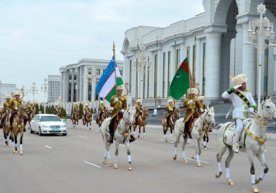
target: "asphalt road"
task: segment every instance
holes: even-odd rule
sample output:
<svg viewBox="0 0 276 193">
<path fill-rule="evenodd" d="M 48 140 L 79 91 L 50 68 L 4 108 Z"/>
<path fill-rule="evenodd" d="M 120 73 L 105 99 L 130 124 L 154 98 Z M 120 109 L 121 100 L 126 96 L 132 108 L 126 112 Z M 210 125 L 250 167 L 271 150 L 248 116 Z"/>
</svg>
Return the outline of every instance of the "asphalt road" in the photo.
<svg viewBox="0 0 276 193">
<path fill-rule="evenodd" d="M 216 167 L 215 156 L 217 152 L 216 138 L 215 133 L 211 133 L 207 151 L 203 150 L 201 158 L 203 161 L 203 167 L 196 167 L 196 162 L 190 158 L 189 163 L 184 163 L 180 158 L 175 161 L 172 158 L 174 150 L 172 143 L 163 143 L 162 128 L 158 125 L 149 125 L 147 128 L 146 139 L 138 139 L 130 146 L 133 158 L 132 171 L 128 171 L 127 166 L 127 158 L 124 146 L 120 146 L 118 159 L 119 169 L 115 169 L 102 163 L 103 159 L 104 147 L 101 136 L 94 122 L 91 129 L 81 126 L 72 129 L 70 122 L 68 122 L 68 136 L 41 136 L 27 132 L 24 134 L 24 146 L 23 144 L 24 155 L 13 154 L 10 148 L 4 147 L 2 134 L 0 134 L 0 193 L 126 193 L 130 192 L 141 193 L 197 193 L 201 192 L 210 193 L 232 193 L 234 192 L 245 193 L 251 192 L 249 167 L 246 154 L 240 153 L 233 159 L 231 173 L 236 185 L 232 187 L 227 185 L 224 176 L 219 179 L 215 179 Z M 276 138 L 275 134 L 269 134 L 266 157 L 270 170 L 264 181 L 259 184 L 260 191 L 266 193 L 274 193 L 276 188 L 275 182 L 276 176 Z M 190 144 L 187 148 L 186 153 L 189 157 L 194 156 L 194 147 Z M 259 175 L 262 170 L 256 159 L 256 170 Z M 181 154 L 179 144 L 179 153 L 178 158 Z"/>
</svg>

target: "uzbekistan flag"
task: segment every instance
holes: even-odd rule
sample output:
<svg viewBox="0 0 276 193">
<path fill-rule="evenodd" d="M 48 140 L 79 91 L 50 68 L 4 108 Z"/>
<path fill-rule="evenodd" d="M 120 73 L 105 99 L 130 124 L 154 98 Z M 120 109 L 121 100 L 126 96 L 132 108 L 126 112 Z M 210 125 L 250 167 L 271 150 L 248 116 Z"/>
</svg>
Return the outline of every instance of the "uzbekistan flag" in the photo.
<svg viewBox="0 0 276 193">
<path fill-rule="evenodd" d="M 109 63 L 107 67 L 104 71 L 96 87 L 96 92 L 98 95 L 98 96 L 103 98 L 110 102 L 112 96 L 116 94 L 116 86 L 120 86 L 124 84 L 123 83 L 122 77 L 116 63 L 114 56 L 111 61 Z"/>
</svg>

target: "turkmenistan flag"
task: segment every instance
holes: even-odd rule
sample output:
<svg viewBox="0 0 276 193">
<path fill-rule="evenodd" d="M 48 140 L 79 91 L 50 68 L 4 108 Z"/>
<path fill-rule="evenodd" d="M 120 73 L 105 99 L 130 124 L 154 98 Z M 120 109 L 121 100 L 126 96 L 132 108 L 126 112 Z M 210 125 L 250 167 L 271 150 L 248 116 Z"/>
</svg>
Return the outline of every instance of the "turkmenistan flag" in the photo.
<svg viewBox="0 0 276 193">
<path fill-rule="evenodd" d="M 116 65 L 116 62 L 114 56 L 111 61 L 109 63 L 107 67 L 104 71 L 96 87 L 96 93 L 101 97 L 105 99 L 110 102 L 112 96 L 116 94 L 116 86 L 120 86 L 124 84 L 123 83 L 122 77 L 118 68 Z"/>
<path fill-rule="evenodd" d="M 183 62 L 182 62 L 173 79 L 170 86 L 169 91 L 169 96 L 170 96 L 177 100 L 181 98 L 186 92 L 187 90 L 190 86 L 190 72 L 188 63 L 188 59 L 187 56 Z"/>
</svg>

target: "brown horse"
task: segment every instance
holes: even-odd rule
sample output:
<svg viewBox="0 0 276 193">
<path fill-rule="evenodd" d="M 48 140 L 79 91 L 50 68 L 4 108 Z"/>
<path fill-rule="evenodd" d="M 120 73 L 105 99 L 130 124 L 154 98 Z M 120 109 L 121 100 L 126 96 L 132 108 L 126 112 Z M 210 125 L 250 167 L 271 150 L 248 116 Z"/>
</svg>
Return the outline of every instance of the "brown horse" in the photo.
<svg viewBox="0 0 276 193">
<path fill-rule="evenodd" d="M 10 118 L 10 113 L 8 110 L 4 113 L 3 111 L 2 118 L 3 120 L 4 118 L 2 127 L 3 131 L 3 134 L 5 142 L 4 141 L 5 145 L 6 146 L 7 146 L 11 147 L 12 145 L 13 140 L 11 134 Z M 8 140 L 9 137 L 9 142 Z"/>
<path fill-rule="evenodd" d="M 13 140 L 14 140 L 14 146 L 13 153 L 17 153 L 17 138 L 20 133 L 20 149 L 19 147 L 20 155 L 24 154 L 23 153 L 23 140 L 24 130 L 25 126 L 24 121 L 26 117 L 26 110 L 24 106 L 21 106 L 14 115 L 13 120 L 11 132 Z"/>
<path fill-rule="evenodd" d="M 164 137 L 164 141 L 167 142 L 167 136 L 166 134 L 169 128 L 170 128 L 170 132 L 172 136 L 173 133 L 176 120 L 178 120 L 180 116 L 179 108 L 175 108 L 173 112 L 169 115 L 168 119 L 167 118 L 165 111 L 163 114 L 162 122 Z M 172 142 L 173 142 L 172 138 L 171 141 Z M 170 121 L 166 121 L 168 120 L 169 120 Z"/>
<path fill-rule="evenodd" d="M 139 113 L 136 118 L 135 123 L 134 121 L 133 127 L 134 133 L 138 125 L 139 131 L 138 138 L 140 137 L 141 129 L 142 127 L 143 131 L 143 137 L 144 139 L 146 135 L 145 132 L 145 127 L 147 123 L 147 119 L 149 114 L 149 110 L 146 108 L 144 108 L 142 112 L 143 113 Z"/>
<path fill-rule="evenodd" d="M 83 122 L 83 126 L 84 125 L 88 127 L 90 124 L 90 129 L 91 131 L 92 119 L 92 114 L 93 113 L 89 112 L 88 113 L 83 115 L 83 120 L 82 118 Z"/>
<path fill-rule="evenodd" d="M 102 111 L 104 112 L 99 112 L 97 118 L 96 117 L 96 122 L 99 126 L 99 128 L 104 120 L 105 119 L 108 117 L 109 117 L 109 112 L 107 111 Z"/>
<path fill-rule="evenodd" d="M 80 112 L 78 111 L 74 111 L 71 117 L 71 120 L 74 128 L 76 125 L 78 125 L 78 122 L 80 118 Z"/>
</svg>

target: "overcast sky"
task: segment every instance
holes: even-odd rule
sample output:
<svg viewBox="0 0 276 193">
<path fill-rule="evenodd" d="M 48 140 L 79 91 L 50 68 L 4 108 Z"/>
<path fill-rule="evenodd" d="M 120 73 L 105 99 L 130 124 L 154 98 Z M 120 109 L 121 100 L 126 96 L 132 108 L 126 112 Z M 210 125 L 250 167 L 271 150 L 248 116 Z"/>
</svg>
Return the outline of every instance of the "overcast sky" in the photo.
<svg viewBox="0 0 276 193">
<path fill-rule="evenodd" d="M 114 40 L 116 47 L 116 59 L 124 60 L 120 52 L 124 38 L 124 34 L 127 29 L 141 25 L 165 27 L 175 22 L 188 19 L 203 11 L 202 0 L 98 0 L 0 0 L 0 80 L 4 83 L 12 83 L 20 87 L 30 88 L 33 81 L 40 88 L 44 79 L 49 75 L 56 75 L 60 74 L 59 67 L 78 62 L 81 58 L 110 59 L 112 55 L 112 43 Z"/>
</svg>

